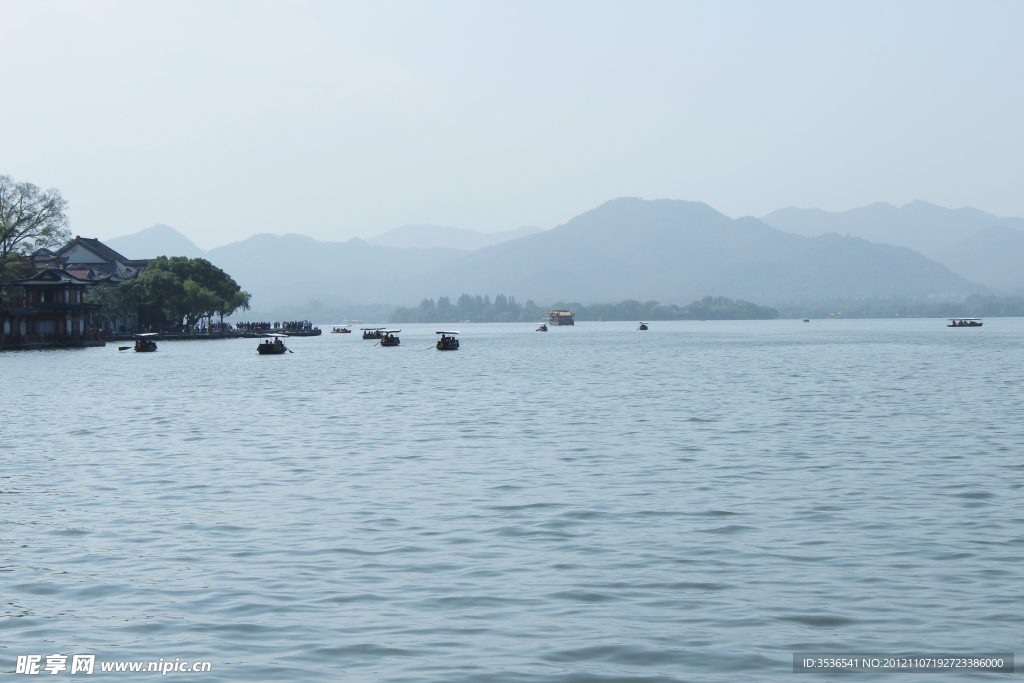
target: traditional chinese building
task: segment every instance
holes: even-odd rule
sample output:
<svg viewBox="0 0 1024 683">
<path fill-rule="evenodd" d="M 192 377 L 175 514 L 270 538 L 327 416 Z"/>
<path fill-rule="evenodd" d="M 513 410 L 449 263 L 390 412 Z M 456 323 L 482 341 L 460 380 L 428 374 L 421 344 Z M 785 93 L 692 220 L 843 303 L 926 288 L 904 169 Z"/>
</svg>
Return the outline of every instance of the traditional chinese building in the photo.
<svg viewBox="0 0 1024 683">
<path fill-rule="evenodd" d="M 47 268 L 26 279 L 0 282 L 0 287 L 23 291 L 21 298 L 0 300 L 0 349 L 100 346 L 104 345 L 102 338 L 89 322 L 89 314 L 101 306 L 85 303 L 84 297 L 90 282 L 58 268 Z"/>
<path fill-rule="evenodd" d="M 116 287 L 122 282 L 133 279 L 145 271 L 149 259 L 129 259 L 95 238 L 77 236 L 55 252 L 48 249 L 39 249 L 31 255 L 32 264 L 37 272 L 49 269 L 62 270 L 81 280 L 87 281 L 90 289 L 94 287 Z M 95 320 L 95 325 L 113 333 L 130 332 L 138 326 L 138 315 L 134 306 L 129 303 L 125 309 L 114 312 L 108 311 L 102 319 Z"/>
<path fill-rule="evenodd" d="M 133 278 L 144 272 L 148 264 L 148 259 L 129 259 L 96 239 L 76 236 L 56 252 L 40 250 L 33 254 L 33 261 L 36 265 L 37 270 L 47 267 L 63 266 L 66 271 L 82 279 L 114 285 Z"/>
</svg>

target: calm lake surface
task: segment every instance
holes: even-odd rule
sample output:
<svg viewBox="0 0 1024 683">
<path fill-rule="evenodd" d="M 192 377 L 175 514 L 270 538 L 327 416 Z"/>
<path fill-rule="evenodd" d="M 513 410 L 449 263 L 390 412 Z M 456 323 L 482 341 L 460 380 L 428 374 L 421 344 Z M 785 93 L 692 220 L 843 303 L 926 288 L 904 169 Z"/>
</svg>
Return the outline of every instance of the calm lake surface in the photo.
<svg viewBox="0 0 1024 683">
<path fill-rule="evenodd" d="M 209 659 L 212 673 L 168 677 L 207 681 L 606 682 L 822 680 L 792 673 L 792 652 L 1021 652 L 1024 635 L 1024 319 L 992 319 L 982 329 L 947 329 L 943 320 L 867 320 L 655 322 L 647 333 L 630 323 L 586 323 L 539 334 L 526 324 L 462 325 L 462 351 L 434 352 L 434 326 L 404 325 L 399 348 L 382 348 L 356 334 L 287 340 L 293 355 L 259 357 L 255 340 L 162 343 L 153 355 L 99 349 L 0 353 L 4 413 L 0 422 L 0 671 L 13 671 L 17 654 L 94 653 L 98 660 Z"/>
</svg>

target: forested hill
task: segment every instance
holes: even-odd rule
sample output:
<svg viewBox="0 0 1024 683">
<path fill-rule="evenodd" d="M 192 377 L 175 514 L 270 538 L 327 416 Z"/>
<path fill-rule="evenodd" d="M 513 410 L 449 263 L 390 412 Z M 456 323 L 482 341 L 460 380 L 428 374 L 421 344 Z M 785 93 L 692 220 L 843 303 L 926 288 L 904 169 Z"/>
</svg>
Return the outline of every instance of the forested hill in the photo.
<svg viewBox="0 0 1024 683">
<path fill-rule="evenodd" d="M 470 252 L 452 249 L 403 249 L 371 245 L 357 238 L 344 242 L 323 242 L 299 235 L 261 235 L 205 252 L 207 259 L 232 274 L 243 289 L 251 293 L 254 312 L 318 302 L 326 306 L 415 302 L 441 293 L 478 292 L 514 292 L 519 298 L 546 304 L 556 300 L 587 302 L 638 300 L 687 303 L 711 294 L 763 304 L 790 301 L 872 298 L 944 298 L 990 293 L 986 287 L 972 283 L 913 250 L 834 234 L 811 237 L 782 232 L 754 218 L 731 219 L 703 203 L 624 198 L 608 202 L 557 227 Z"/>
<path fill-rule="evenodd" d="M 553 229 L 473 252 L 404 285 L 404 291 L 429 293 L 440 291 L 509 291 L 533 300 L 619 301 L 629 299 L 689 302 L 711 293 L 758 302 L 838 298 L 960 296 L 988 291 L 912 250 L 834 234 L 810 237 L 782 232 L 754 218 L 731 219 L 705 204 L 685 201 L 624 198 L 608 202 Z"/>
<path fill-rule="evenodd" d="M 773 212 L 762 218 L 764 222 L 784 231 L 810 236 L 821 235 L 831 232 L 850 235 L 876 242 L 910 247 L 972 281 L 1005 292 L 1024 291 L 1024 269 L 1019 268 L 1024 256 L 1024 219 L 1017 217 L 1001 217 L 968 207 L 950 209 L 920 201 L 915 201 L 900 207 L 882 202 L 841 212 L 790 207 Z"/>
</svg>

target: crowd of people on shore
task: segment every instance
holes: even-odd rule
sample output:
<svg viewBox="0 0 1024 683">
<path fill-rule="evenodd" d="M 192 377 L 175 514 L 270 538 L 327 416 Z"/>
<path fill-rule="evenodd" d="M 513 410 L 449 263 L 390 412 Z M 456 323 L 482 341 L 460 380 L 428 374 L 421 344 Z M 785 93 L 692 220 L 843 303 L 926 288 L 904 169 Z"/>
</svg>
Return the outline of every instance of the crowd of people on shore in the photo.
<svg viewBox="0 0 1024 683">
<path fill-rule="evenodd" d="M 313 324 L 309 321 L 296 321 L 276 322 L 243 322 L 235 323 L 234 329 L 245 332 L 286 331 L 292 332 L 301 331 L 309 331 L 313 329 Z"/>
<path fill-rule="evenodd" d="M 214 322 L 208 325 L 204 322 L 191 325 L 180 325 L 167 328 L 151 325 L 132 328 L 131 333 L 151 333 L 190 334 L 207 334 L 231 331 L 233 328 L 230 323 L 224 323 Z"/>
<path fill-rule="evenodd" d="M 131 333 L 190 334 L 212 334 L 236 332 L 249 333 L 276 332 L 306 332 L 315 329 L 311 321 L 296 321 L 276 322 L 240 322 L 235 324 L 214 322 L 209 325 L 202 323 L 190 326 L 184 325 L 177 326 L 169 329 L 162 326 L 155 326 L 151 325 L 131 328 Z"/>
</svg>

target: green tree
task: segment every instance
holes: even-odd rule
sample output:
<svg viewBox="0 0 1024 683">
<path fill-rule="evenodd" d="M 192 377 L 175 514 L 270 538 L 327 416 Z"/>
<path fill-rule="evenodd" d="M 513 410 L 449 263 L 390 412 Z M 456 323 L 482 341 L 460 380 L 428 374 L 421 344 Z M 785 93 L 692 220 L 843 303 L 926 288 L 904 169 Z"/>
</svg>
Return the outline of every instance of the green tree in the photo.
<svg viewBox="0 0 1024 683">
<path fill-rule="evenodd" d="M 42 190 L 31 183 L 17 183 L 9 176 L 0 174 L 0 279 L 11 279 L 25 274 L 18 272 L 9 272 L 14 264 L 23 263 L 32 252 L 40 248 L 49 248 L 63 244 L 70 238 L 65 211 L 68 204 L 57 189 Z"/>
<path fill-rule="evenodd" d="M 103 323 L 123 317 L 123 312 L 126 306 L 119 287 L 107 286 L 96 286 L 86 293 L 84 299 L 86 303 L 99 305 L 100 309 L 93 314 Z"/>
<path fill-rule="evenodd" d="M 251 295 L 241 289 L 234 279 L 221 269 L 203 258 L 171 257 L 161 256 L 151 260 L 146 272 L 139 279 L 162 277 L 169 287 L 163 308 L 172 314 L 178 325 L 184 318 L 186 325 L 193 325 L 204 317 L 211 318 L 215 314 L 220 315 L 220 320 L 238 310 L 248 310 Z M 173 277 L 178 283 L 177 289 L 172 286 L 168 276 Z M 169 296 L 172 289 L 175 296 Z"/>
<path fill-rule="evenodd" d="M 221 319 L 237 310 L 248 310 L 250 298 L 227 273 L 201 258 L 171 257 L 161 256 L 151 260 L 145 272 L 137 278 L 121 284 L 119 293 L 123 300 L 134 302 L 138 309 L 140 324 L 160 324 L 169 323 L 179 327 L 183 322 L 190 327 L 204 318 L 211 319 L 216 313 Z"/>
<path fill-rule="evenodd" d="M 216 292 L 189 278 L 182 284 L 185 292 L 184 303 L 184 313 L 187 325 L 191 327 L 202 319 L 211 317 L 217 310 L 221 308 L 224 301 Z"/>
<path fill-rule="evenodd" d="M 123 302 L 133 301 L 138 310 L 140 324 L 147 325 L 151 324 L 158 325 L 167 324 L 180 325 L 186 309 L 185 304 L 186 295 L 182 281 L 172 273 L 166 271 L 148 269 L 139 277 L 121 284 L 118 288 L 118 295 Z"/>
<path fill-rule="evenodd" d="M 223 318 L 230 315 L 239 310 L 246 311 L 250 309 L 250 303 L 251 295 L 247 292 L 239 290 L 231 298 L 221 298 L 219 307 L 216 311 L 219 315 L 220 322 L 223 326 Z"/>
</svg>

